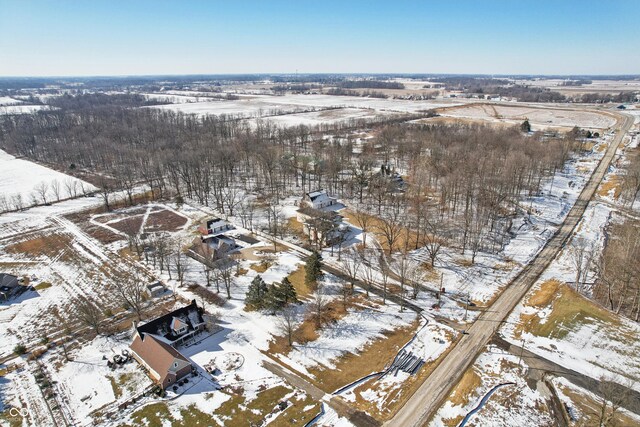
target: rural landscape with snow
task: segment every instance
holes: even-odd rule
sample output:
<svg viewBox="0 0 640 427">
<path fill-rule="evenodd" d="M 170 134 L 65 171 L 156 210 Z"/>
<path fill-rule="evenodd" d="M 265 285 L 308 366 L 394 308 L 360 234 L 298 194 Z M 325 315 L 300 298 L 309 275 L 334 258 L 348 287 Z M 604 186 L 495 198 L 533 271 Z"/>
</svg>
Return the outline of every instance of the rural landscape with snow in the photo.
<svg viewBox="0 0 640 427">
<path fill-rule="evenodd" d="M 178 426 L 460 427 L 469 426 L 640 426 L 640 76 L 615 74 L 522 74 L 326 73 L 186 74 L 103 77 L 14 77 L 0 67 L 0 425 L 73 427 Z"/>
</svg>

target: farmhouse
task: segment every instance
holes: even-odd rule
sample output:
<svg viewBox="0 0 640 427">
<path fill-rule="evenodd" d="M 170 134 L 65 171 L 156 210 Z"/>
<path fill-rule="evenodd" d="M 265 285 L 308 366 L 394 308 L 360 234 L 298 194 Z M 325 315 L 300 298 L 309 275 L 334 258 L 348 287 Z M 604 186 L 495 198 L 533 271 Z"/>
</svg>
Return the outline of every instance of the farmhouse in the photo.
<svg viewBox="0 0 640 427">
<path fill-rule="evenodd" d="M 303 198 L 302 205 L 315 209 L 321 209 L 333 205 L 337 203 L 337 199 L 329 196 L 325 190 L 320 189 L 315 191 L 306 193 Z"/>
<path fill-rule="evenodd" d="M 207 329 L 203 313 L 203 309 L 198 307 L 194 299 L 190 304 L 135 328 L 133 341 L 130 347 L 136 360 L 145 367 L 152 379 L 165 389 L 193 371 L 195 367 L 192 362 L 178 351 L 177 347 L 195 339 L 195 337 Z"/>
<path fill-rule="evenodd" d="M 17 277 L 13 275 L 5 273 L 0 273 L 0 301 L 6 301 L 13 297 L 18 295 L 26 290 L 26 287 L 21 285 Z"/>
</svg>

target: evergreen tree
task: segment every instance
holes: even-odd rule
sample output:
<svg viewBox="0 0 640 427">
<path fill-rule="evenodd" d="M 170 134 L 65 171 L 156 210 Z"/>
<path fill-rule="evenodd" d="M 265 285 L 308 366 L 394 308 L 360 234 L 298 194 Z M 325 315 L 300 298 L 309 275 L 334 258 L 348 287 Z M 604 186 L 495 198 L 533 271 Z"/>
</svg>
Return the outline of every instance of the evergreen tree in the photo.
<svg viewBox="0 0 640 427">
<path fill-rule="evenodd" d="M 313 251 L 313 253 L 307 258 L 305 268 L 305 284 L 308 286 L 314 287 L 317 285 L 317 281 L 321 278 L 323 274 L 321 269 L 322 267 L 322 257 L 317 251 Z"/>
<path fill-rule="evenodd" d="M 297 301 L 297 295 L 295 289 L 291 283 L 286 277 L 280 284 L 273 284 L 269 286 L 265 300 L 265 307 L 273 311 L 277 311 L 282 309 L 289 304 Z"/>
<path fill-rule="evenodd" d="M 285 306 L 286 304 L 283 299 L 282 293 L 279 286 L 275 284 L 271 284 L 268 288 L 267 294 L 265 300 L 265 308 L 266 308 L 274 312 L 279 310 Z"/>
<path fill-rule="evenodd" d="M 280 293 L 285 304 L 290 304 L 298 301 L 297 298 L 297 294 L 295 288 L 286 276 L 282 281 L 279 287 L 280 289 Z"/>
<path fill-rule="evenodd" d="M 531 132 L 531 126 L 527 118 L 521 125 L 521 131 L 524 132 L 528 133 Z"/>
<path fill-rule="evenodd" d="M 268 287 L 260 275 L 257 275 L 252 281 L 247 291 L 245 300 L 245 304 L 255 309 L 260 309 L 264 308 L 266 302 L 265 299 L 268 291 Z"/>
</svg>

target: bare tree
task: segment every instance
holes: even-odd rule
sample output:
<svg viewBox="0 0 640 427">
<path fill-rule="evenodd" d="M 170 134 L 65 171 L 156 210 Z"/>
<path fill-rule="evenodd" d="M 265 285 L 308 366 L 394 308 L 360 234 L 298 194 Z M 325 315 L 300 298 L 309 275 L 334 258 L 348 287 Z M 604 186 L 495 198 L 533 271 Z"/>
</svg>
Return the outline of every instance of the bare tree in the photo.
<svg viewBox="0 0 640 427">
<path fill-rule="evenodd" d="M 426 232 L 424 236 L 425 242 L 425 248 L 430 259 L 431 265 L 433 268 L 438 257 L 445 242 L 445 223 L 435 218 L 431 218 L 425 221 L 426 227 Z"/>
<path fill-rule="evenodd" d="M 74 298 L 73 303 L 75 310 L 75 318 L 83 325 L 89 327 L 94 330 L 95 334 L 100 334 L 100 329 L 104 316 L 102 309 L 98 307 L 95 301 L 87 297 L 81 296 Z"/>
<path fill-rule="evenodd" d="M 184 261 L 184 255 L 182 251 L 182 246 L 180 242 L 178 242 L 174 250 L 173 257 L 173 261 L 176 271 L 177 279 L 181 287 L 184 283 L 184 278 L 186 266 Z"/>
<path fill-rule="evenodd" d="M 620 412 L 620 408 L 627 404 L 632 397 L 631 392 L 633 385 L 633 381 L 628 381 L 623 386 L 619 385 L 610 378 L 603 376 L 599 378 L 599 394 L 597 407 L 592 409 L 592 413 L 599 427 L 614 427 L 620 425 L 618 419 Z"/>
<path fill-rule="evenodd" d="M 34 188 L 36 193 L 39 197 L 43 204 L 47 204 L 47 196 L 49 188 L 49 186 L 46 182 L 42 181 Z"/>
<path fill-rule="evenodd" d="M 353 294 L 354 290 L 355 283 L 357 280 L 357 276 L 363 261 L 361 257 L 359 252 L 353 248 L 350 248 L 344 255 L 341 260 L 343 271 L 347 273 L 349 280 L 350 288 L 350 293 Z"/>
<path fill-rule="evenodd" d="M 24 204 L 22 194 L 18 193 L 19 194 L 15 194 L 11 197 L 11 201 L 13 206 L 15 210 L 20 211 L 24 208 Z"/>
<path fill-rule="evenodd" d="M 247 228 L 245 229 L 253 230 L 253 221 L 255 210 L 255 203 L 253 199 L 244 198 L 240 203 L 238 208 L 239 212 L 239 216 L 241 221 L 242 227 Z"/>
<path fill-rule="evenodd" d="M 227 298 L 231 299 L 231 291 L 233 284 L 233 262 L 228 256 L 224 255 L 216 262 L 216 267 L 214 279 L 218 287 L 218 283 L 222 283 L 225 289 L 227 296 Z"/>
<path fill-rule="evenodd" d="M 127 308 L 133 309 L 137 316 L 138 320 L 142 320 L 143 306 L 144 302 L 146 299 L 146 286 L 139 274 L 137 272 L 131 276 L 122 276 L 117 280 L 114 281 L 115 291 L 115 295 L 122 305 Z"/>
<path fill-rule="evenodd" d="M 70 177 L 69 177 L 65 179 L 64 184 L 65 189 L 68 197 L 73 198 L 77 197 L 77 182 L 74 178 Z"/>
<path fill-rule="evenodd" d="M 55 179 L 50 182 L 51 189 L 58 203 L 61 199 L 61 186 L 60 182 L 56 179 Z"/>
<path fill-rule="evenodd" d="M 321 328 L 327 319 L 328 309 L 328 301 L 326 297 L 322 292 L 322 287 L 320 286 L 307 307 L 307 311 L 308 315 L 312 320 L 315 324 L 316 328 Z"/>
<path fill-rule="evenodd" d="M 287 341 L 290 348 L 293 343 L 294 334 L 296 325 L 296 311 L 294 307 L 290 305 L 286 305 L 280 312 L 278 322 L 278 327 L 282 334 L 287 337 Z"/>
<path fill-rule="evenodd" d="M 396 245 L 402 236 L 405 221 L 405 217 L 401 213 L 400 208 L 395 208 L 387 212 L 380 220 L 376 227 L 379 232 L 384 238 L 388 246 L 388 252 L 390 256 L 393 253 Z"/>
</svg>

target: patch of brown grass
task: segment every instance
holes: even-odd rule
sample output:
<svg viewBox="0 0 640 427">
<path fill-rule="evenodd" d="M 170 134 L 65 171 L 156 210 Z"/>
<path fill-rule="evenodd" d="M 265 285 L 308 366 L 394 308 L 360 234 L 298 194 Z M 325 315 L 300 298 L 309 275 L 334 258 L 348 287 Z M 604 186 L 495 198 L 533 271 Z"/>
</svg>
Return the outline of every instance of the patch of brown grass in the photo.
<svg viewBox="0 0 640 427">
<path fill-rule="evenodd" d="M 108 224 L 112 227 L 116 229 L 129 235 L 134 235 L 138 234 L 142 224 L 143 219 L 143 215 L 139 215 L 131 217 L 125 218 L 119 221 Z"/>
<path fill-rule="evenodd" d="M 293 404 L 288 408 L 274 420 L 270 424 L 271 426 L 278 427 L 288 427 L 294 425 L 304 425 L 319 413 L 320 409 L 320 403 L 315 401 L 311 396 L 307 395 L 303 400 L 292 399 L 289 401 Z"/>
<path fill-rule="evenodd" d="M 542 324 L 541 319 L 536 313 L 529 315 L 521 314 L 519 324 L 514 331 L 518 337 L 523 330 L 541 336 L 562 339 L 570 332 L 584 325 L 599 322 L 603 324 L 614 326 L 620 325 L 620 321 L 614 314 L 599 306 L 590 300 L 582 296 L 569 286 L 556 280 L 548 280 L 528 298 L 526 305 L 539 308 L 551 305 L 552 311 Z"/>
<path fill-rule="evenodd" d="M 548 305 L 555 296 L 556 296 L 561 285 L 560 281 L 553 279 L 546 281 L 541 285 L 539 289 L 534 292 L 527 300 L 527 305 L 538 307 L 542 307 Z"/>
<path fill-rule="evenodd" d="M 482 385 L 482 380 L 478 374 L 470 367 L 464 374 L 460 381 L 456 386 L 448 400 L 454 405 L 460 406 L 464 406 L 468 404 L 471 396 L 473 395 L 476 389 Z"/>
<path fill-rule="evenodd" d="M 259 263 L 258 263 L 250 265 L 250 268 L 258 273 L 264 273 L 272 265 L 271 261 L 263 260 Z"/>
<path fill-rule="evenodd" d="M 235 276 L 237 277 L 245 275 L 248 273 L 248 270 L 243 268 L 240 268 L 236 271 Z"/>
<path fill-rule="evenodd" d="M 454 262 L 458 265 L 462 267 L 471 267 L 475 264 L 470 260 L 472 259 L 462 258 L 463 257 L 459 258 Z"/>
<path fill-rule="evenodd" d="M 399 350 L 411 337 L 417 330 L 419 323 L 417 319 L 410 326 L 382 332 L 384 336 L 366 345 L 358 354 L 346 353 L 333 362 L 336 368 L 328 368 L 321 366 L 308 369 L 317 379 L 317 385 L 329 393 L 347 384 L 374 372 L 382 371 L 387 364 L 391 362 Z"/>
<path fill-rule="evenodd" d="M 618 199 L 621 193 L 622 187 L 622 182 L 619 176 L 615 175 L 611 175 L 607 181 L 602 183 L 598 189 L 597 194 L 601 197 L 608 197 L 611 192 L 613 199 Z"/>
<path fill-rule="evenodd" d="M 300 265 L 297 269 L 288 275 L 287 277 L 294 287 L 295 288 L 298 299 L 304 299 L 308 297 L 313 291 L 305 282 L 305 269 L 304 265 Z"/>
<path fill-rule="evenodd" d="M 578 419 L 576 425 L 585 426 L 595 426 L 600 425 L 600 412 L 602 407 L 602 403 L 593 399 L 590 395 L 578 391 L 578 390 L 560 385 L 558 388 L 561 393 L 569 398 L 573 404 L 578 408 Z M 612 417 L 608 425 L 615 426 L 628 426 L 637 425 L 636 419 L 630 417 L 618 410 Z M 611 405 L 608 405 L 605 416 L 611 416 Z"/>
<path fill-rule="evenodd" d="M 41 283 L 35 286 L 35 289 L 39 291 L 42 290 L 46 289 L 52 286 L 53 285 L 49 282 L 41 282 Z"/>
<path fill-rule="evenodd" d="M 55 257 L 68 248 L 71 242 L 69 235 L 57 233 L 53 233 L 16 243 L 5 247 L 6 252 L 16 254 L 24 254 L 35 257 L 44 256 L 51 258 Z"/>
<path fill-rule="evenodd" d="M 286 227 L 289 232 L 304 241 L 308 240 L 308 236 L 304 231 L 304 227 L 302 223 L 295 217 L 290 217 L 287 221 Z"/>
<path fill-rule="evenodd" d="M 418 237 L 415 231 L 406 227 L 402 227 L 399 238 L 394 244 L 394 250 L 406 248 L 412 249 L 416 247 L 424 246 L 424 239 L 420 239 L 418 243 Z M 383 226 L 383 222 L 377 215 L 369 215 L 369 229 L 366 234 L 370 235 L 373 234 L 383 248 L 387 251 L 389 250 L 389 245 L 384 236 L 380 231 Z M 348 209 L 344 209 L 339 212 L 348 222 L 357 226 L 358 223 L 354 214 L 354 212 Z"/>
</svg>

